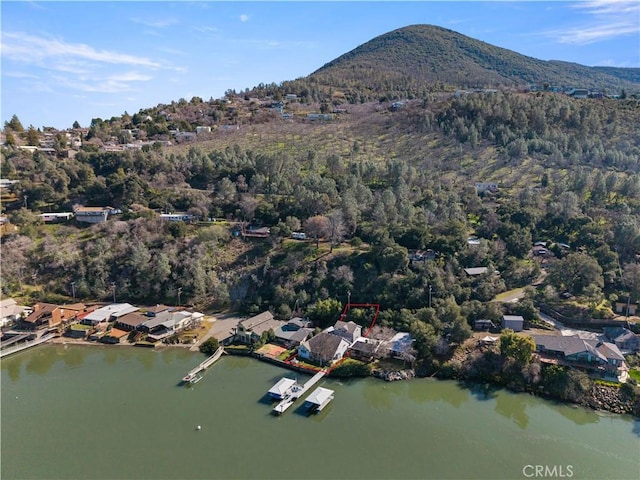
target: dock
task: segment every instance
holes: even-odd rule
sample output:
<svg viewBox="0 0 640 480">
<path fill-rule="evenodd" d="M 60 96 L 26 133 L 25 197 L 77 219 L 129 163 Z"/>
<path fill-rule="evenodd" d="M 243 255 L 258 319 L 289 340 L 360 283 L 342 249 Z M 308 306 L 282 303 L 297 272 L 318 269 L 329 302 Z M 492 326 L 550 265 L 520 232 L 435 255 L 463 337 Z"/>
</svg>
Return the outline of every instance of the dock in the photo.
<svg viewBox="0 0 640 480">
<path fill-rule="evenodd" d="M 296 384 L 284 395 L 282 399 L 273 409 L 273 413 L 277 415 L 281 415 L 311 388 L 325 376 L 327 372 L 324 369 L 318 372 L 310 379 L 301 386 Z"/>
<path fill-rule="evenodd" d="M 217 360 L 218 360 L 224 351 L 224 347 L 220 346 L 213 355 L 212 355 L 199 364 L 199 365 L 191 370 L 184 376 L 182 380 L 185 384 L 190 385 L 197 383 L 202 377 L 202 373 Z"/>
<path fill-rule="evenodd" d="M 38 338 L 28 341 L 21 343 L 15 344 L 8 348 L 1 350 L 0 354 L 0 358 L 16 353 L 41 344 L 46 342 L 57 336 L 57 333 L 46 333 Z"/>
<path fill-rule="evenodd" d="M 305 402 L 305 406 L 308 410 L 308 411 L 317 413 L 319 412 L 334 399 L 334 391 L 323 387 L 317 387 L 307 398 Z"/>
</svg>

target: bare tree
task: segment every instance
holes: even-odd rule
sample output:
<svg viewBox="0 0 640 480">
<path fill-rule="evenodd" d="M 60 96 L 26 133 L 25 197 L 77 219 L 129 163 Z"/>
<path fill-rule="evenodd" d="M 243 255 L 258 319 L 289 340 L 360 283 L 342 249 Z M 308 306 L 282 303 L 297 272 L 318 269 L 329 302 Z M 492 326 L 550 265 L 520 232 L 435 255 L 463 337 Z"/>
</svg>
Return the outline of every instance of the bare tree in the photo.
<svg viewBox="0 0 640 480">
<path fill-rule="evenodd" d="M 319 239 L 328 236 L 330 230 L 329 223 L 329 219 L 322 215 L 317 215 L 307 219 L 304 224 L 305 232 L 311 236 L 316 242 L 316 248 L 320 247 L 319 246 Z"/>
<path fill-rule="evenodd" d="M 328 230 L 327 235 L 330 241 L 330 247 L 332 252 L 334 247 L 340 244 L 344 238 L 346 232 L 346 228 L 343 213 L 339 210 L 333 210 L 328 216 Z"/>
</svg>

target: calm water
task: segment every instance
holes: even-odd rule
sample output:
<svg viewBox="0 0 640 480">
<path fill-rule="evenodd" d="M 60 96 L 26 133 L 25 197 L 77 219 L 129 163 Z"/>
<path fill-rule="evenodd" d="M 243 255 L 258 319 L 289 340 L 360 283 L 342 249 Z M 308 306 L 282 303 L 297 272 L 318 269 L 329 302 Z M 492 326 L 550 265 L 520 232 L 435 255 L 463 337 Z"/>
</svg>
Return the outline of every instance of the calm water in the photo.
<svg viewBox="0 0 640 480">
<path fill-rule="evenodd" d="M 393 383 L 369 379 L 344 382 L 324 380 L 319 384 L 336 390 L 335 399 L 321 414 L 308 417 L 294 406 L 283 417 L 273 417 L 264 394 L 280 377 L 294 373 L 249 358 L 223 357 L 194 388 L 177 387 L 178 380 L 204 357 L 178 349 L 152 350 L 121 347 L 45 346 L 4 359 L 1 366 L 2 412 L 1 478 L 144 479 L 415 479 L 444 478 L 467 479 L 494 478 L 522 479 L 525 465 L 556 466 L 555 474 L 572 472 L 574 478 L 617 479 L 640 478 L 640 423 L 629 417 L 601 416 L 586 410 L 556 405 L 528 396 L 499 391 L 488 395 L 459 388 L 455 383 L 423 379 Z"/>
</svg>

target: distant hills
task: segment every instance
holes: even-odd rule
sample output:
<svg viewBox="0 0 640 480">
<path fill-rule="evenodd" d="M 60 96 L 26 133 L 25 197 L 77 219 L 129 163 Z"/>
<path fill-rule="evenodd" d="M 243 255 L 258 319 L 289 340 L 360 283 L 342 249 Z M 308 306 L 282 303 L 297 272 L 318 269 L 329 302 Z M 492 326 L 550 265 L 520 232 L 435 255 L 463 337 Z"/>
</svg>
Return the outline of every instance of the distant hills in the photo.
<svg viewBox="0 0 640 480">
<path fill-rule="evenodd" d="M 618 91 L 624 89 L 633 92 L 640 90 L 640 68 L 590 67 L 563 61 L 545 61 L 530 57 L 474 39 L 448 29 L 430 25 L 414 25 L 398 29 L 377 37 L 330 62 L 311 74 L 309 78 L 324 84 L 338 87 L 382 91 L 388 91 L 394 87 L 400 90 L 419 89 L 429 84 L 444 85 L 462 88 L 479 88 L 536 84 L 541 86 L 545 84 L 567 88 L 595 88 Z"/>
</svg>

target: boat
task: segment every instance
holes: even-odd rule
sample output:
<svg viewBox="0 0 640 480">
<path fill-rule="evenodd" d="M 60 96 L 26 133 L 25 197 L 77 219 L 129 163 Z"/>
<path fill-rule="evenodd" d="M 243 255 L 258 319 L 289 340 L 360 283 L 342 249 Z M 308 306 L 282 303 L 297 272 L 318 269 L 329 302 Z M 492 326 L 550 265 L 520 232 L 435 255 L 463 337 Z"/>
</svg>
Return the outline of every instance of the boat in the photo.
<svg viewBox="0 0 640 480">
<path fill-rule="evenodd" d="M 182 379 L 184 383 L 190 384 L 194 384 L 201 380 L 202 376 L 197 373 L 189 373 Z"/>
</svg>

